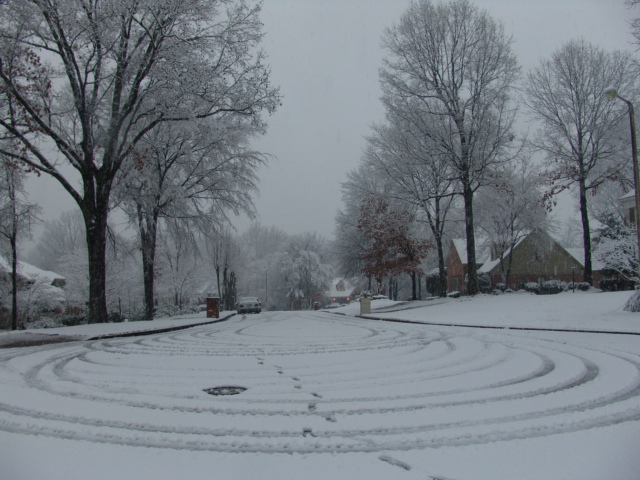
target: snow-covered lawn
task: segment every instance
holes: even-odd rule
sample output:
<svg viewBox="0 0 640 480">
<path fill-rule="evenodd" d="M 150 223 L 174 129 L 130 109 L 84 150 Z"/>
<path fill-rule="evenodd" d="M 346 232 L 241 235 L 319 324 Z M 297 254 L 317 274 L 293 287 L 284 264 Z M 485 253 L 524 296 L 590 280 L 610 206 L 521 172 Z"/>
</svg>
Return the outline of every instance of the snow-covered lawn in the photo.
<svg viewBox="0 0 640 480">
<path fill-rule="evenodd" d="M 0 334 L 0 344 L 10 336 L 56 334 L 83 337 L 82 341 L 0 350 L 0 478 L 8 480 L 139 479 L 447 479 L 451 480 L 556 479 L 640 479 L 640 335 L 513 330 L 520 327 L 640 332 L 640 315 L 621 311 L 629 293 L 574 293 L 545 297 L 520 294 L 462 299 L 393 305 L 393 301 L 373 301 L 374 316 L 442 324 L 490 325 L 502 328 L 490 329 L 412 324 L 355 318 L 357 304 L 326 312 L 267 312 L 257 315 L 235 316 L 223 322 L 138 337 L 86 340 L 107 334 L 206 321 L 204 315 L 150 322 L 69 328 L 56 331 Z M 213 396 L 203 390 L 227 386 L 247 389 L 237 395 Z"/>
</svg>

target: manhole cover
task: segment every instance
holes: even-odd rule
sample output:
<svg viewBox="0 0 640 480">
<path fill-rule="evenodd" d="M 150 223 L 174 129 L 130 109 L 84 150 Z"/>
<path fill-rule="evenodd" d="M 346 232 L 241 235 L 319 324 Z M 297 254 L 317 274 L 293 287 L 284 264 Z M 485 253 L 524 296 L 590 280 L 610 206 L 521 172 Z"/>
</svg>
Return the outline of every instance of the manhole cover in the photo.
<svg viewBox="0 0 640 480">
<path fill-rule="evenodd" d="M 205 392 L 211 395 L 218 396 L 231 395 L 235 395 L 243 392 L 247 390 L 245 387 L 235 386 L 219 386 L 217 387 L 207 388 L 203 390 Z"/>
</svg>

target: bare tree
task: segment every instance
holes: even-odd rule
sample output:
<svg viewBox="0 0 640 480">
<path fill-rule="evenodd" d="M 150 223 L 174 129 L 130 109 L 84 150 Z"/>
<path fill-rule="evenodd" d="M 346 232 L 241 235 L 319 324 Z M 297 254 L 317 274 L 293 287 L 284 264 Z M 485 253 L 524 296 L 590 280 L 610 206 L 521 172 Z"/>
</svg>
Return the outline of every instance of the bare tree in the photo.
<svg viewBox="0 0 640 480">
<path fill-rule="evenodd" d="M 238 214 L 243 212 L 251 216 L 255 214 L 251 194 L 257 191 L 257 168 L 265 161 L 265 156 L 246 148 L 253 130 L 250 126 L 239 124 L 231 117 L 183 124 L 180 128 L 166 124 L 147 134 L 140 142 L 136 151 L 137 162 L 127 171 L 123 170 L 123 179 L 116 195 L 121 201 L 121 205 L 138 228 L 142 252 L 146 313 L 147 320 L 153 319 L 154 303 L 154 268 L 159 218 L 168 218 L 175 224 L 180 223 L 188 232 L 193 227 L 202 231 L 216 231 L 229 222 L 228 213 Z"/>
<path fill-rule="evenodd" d="M 68 254 L 76 255 L 80 252 L 85 253 L 83 248 L 86 248 L 85 235 L 85 228 L 82 213 L 78 210 L 71 211 L 63 211 L 58 219 L 45 221 L 43 230 L 34 248 L 29 252 L 27 258 L 29 262 L 45 270 L 57 271 L 62 257 Z"/>
<path fill-rule="evenodd" d="M 365 233 L 357 227 L 360 214 L 360 208 L 364 199 L 371 195 L 380 196 L 388 199 L 392 196 L 389 179 L 381 175 L 379 171 L 370 167 L 365 162 L 361 162 L 360 166 L 347 174 L 347 180 L 342 183 L 342 198 L 346 208 L 338 212 L 336 219 L 335 241 L 333 247 L 340 275 L 350 279 L 355 284 L 359 284 L 358 280 L 361 276 L 365 262 L 364 257 L 368 247 L 369 241 Z M 368 277 L 368 285 L 358 285 L 367 290 L 371 291 L 371 277 Z"/>
<path fill-rule="evenodd" d="M 389 53 L 380 72 L 386 109 L 400 115 L 408 111 L 435 117 L 431 124 L 438 127 L 429 133 L 440 154 L 444 154 L 452 166 L 464 203 L 469 273 L 468 294 L 478 293 L 475 248 L 473 200 L 475 190 L 485 182 L 485 175 L 497 165 L 509 160 L 507 153 L 514 137 L 512 131 L 515 112 L 511 105 L 510 93 L 520 70 L 511 49 L 511 39 L 505 35 L 503 26 L 466 0 L 457 0 L 435 4 L 429 0 L 418 0 L 411 3 L 398 25 L 386 30 L 382 40 L 383 46 Z"/>
<path fill-rule="evenodd" d="M 20 167 L 13 162 L 6 159 L 0 161 L 0 237 L 7 242 L 11 257 L 11 319 L 11 328 L 15 331 L 18 327 L 18 267 L 18 243 L 19 237 L 30 236 L 33 223 L 38 220 L 40 210 L 37 205 L 28 203 L 25 197 L 24 182 L 25 174 Z"/>
<path fill-rule="evenodd" d="M 104 322 L 107 318 L 105 287 L 105 259 L 107 222 L 112 190 L 119 170 L 134 159 L 132 153 L 143 136 L 161 123 L 228 114 L 234 114 L 259 128 L 264 128 L 261 111 L 274 111 L 279 103 L 279 92 L 270 86 L 268 69 L 264 64 L 264 55 L 256 49 L 262 37 L 259 15 L 260 5 L 250 6 L 242 0 L 228 1 L 219 0 L 86 2 L 78 0 L 19 0 L 0 6 L 0 133 L 20 147 L 20 151 L 2 151 L 29 166 L 56 179 L 80 207 L 85 222 L 90 282 L 89 316 L 91 321 Z"/>
<path fill-rule="evenodd" d="M 537 229 L 548 230 L 548 224 L 543 199 L 543 178 L 528 157 L 524 157 L 502 169 L 494 184 L 483 188 L 478 191 L 478 199 L 479 213 L 478 224 L 486 235 L 493 258 L 502 258 L 500 265 L 502 270 L 503 282 L 508 286 L 511 271 L 513 250 L 518 243 L 533 231 Z"/>
<path fill-rule="evenodd" d="M 584 249 L 584 281 L 592 284 L 591 238 L 588 207 L 588 195 L 608 181 L 621 180 L 629 166 L 628 143 L 620 139 L 623 132 L 628 139 L 628 132 L 624 131 L 626 113 L 621 102 L 610 102 L 603 93 L 608 87 L 615 86 L 626 95 L 633 97 L 636 92 L 634 82 L 636 73 L 630 55 L 618 51 L 609 53 L 583 40 L 570 41 L 557 50 L 550 59 L 544 60 L 528 74 L 526 88 L 528 95 L 527 103 L 536 119 L 540 121 L 541 127 L 532 145 L 546 154 L 546 171 L 550 188 L 546 196 L 551 202 L 556 194 L 571 187 L 576 187 L 579 201 Z"/>
<path fill-rule="evenodd" d="M 389 125 L 373 125 L 374 134 L 368 138 L 368 145 L 362 158 L 365 164 L 380 172 L 388 178 L 393 190 L 392 195 L 401 202 L 411 205 L 426 221 L 434 238 L 438 261 L 440 296 L 446 296 L 446 273 L 444 249 L 444 240 L 448 213 L 454 202 L 455 188 L 455 175 L 450 164 L 434 144 L 432 137 L 428 134 L 435 129 L 433 125 L 424 124 L 435 120 L 433 116 L 411 115 L 417 113 L 405 111 L 402 116 L 395 115 L 391 111 L 388 115 Z"/>
<path fill-rule="evenodd" d="M 327 290 L 333 275 L 331 267 L 327 260 L 326 247 L 326 240 L 317 234 L 308 232 L 291 237 L 285 253 L 281 258 L 280 272 L 282 278 L 280 295 L 287 299 L 288 308 L 292 310 L 312 307 L 315 296 Z"/>
</svg>

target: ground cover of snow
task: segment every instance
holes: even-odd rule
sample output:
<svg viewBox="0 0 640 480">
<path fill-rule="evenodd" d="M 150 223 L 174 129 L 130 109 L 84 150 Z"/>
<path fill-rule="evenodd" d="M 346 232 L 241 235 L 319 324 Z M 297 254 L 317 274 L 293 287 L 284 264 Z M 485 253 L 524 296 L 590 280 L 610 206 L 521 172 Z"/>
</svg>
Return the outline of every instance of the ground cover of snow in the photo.
<svg viewBox="0 0 640 480">
<path fill-rule="evenodd" d="M 70 342 L 0 350 L 0 479 L 141 479 L 417 479 L 464 480 L 503 479 L 640 479 L 640 335 L 640 316 L 621 310 L 630 292 L 612 293 L 572 292 L 544 297 L 521 294 L 403 303 L 373 300 L 373 317 L 434 323 L 418 324 L 358 318 L 359 304 L 323 312 L 266 312 L 256 315 L 237 315 L 220 322 L 174 331 L 133 337 L 87 340 L 108 334 L 208 321 L 203 314 L 179 319 L 67 328 L 57 332 L 2 333 L 0 341 L 16 335 L 61 335 L 81 339 Z M 203 390 L 222 386 L 247 389 L 236 395 L 212 396 Z M 614 334 L 514 329 L 524 327 L 620 332 Z M 499 328 L 450 327 L 444 324 L 491 326 Z"/>
</svg>

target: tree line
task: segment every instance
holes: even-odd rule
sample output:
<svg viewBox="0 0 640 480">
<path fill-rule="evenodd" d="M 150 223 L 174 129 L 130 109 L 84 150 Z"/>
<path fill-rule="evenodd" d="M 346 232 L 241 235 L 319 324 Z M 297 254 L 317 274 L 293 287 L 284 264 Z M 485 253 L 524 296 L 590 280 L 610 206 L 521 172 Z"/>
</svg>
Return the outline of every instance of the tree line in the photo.
<svg viewBox="0 0 640 480">
<path fill-rule="evenodd" d="M 397 275 L 397 264 L 403 255 L 397 249 L 411 237 L 420 261 L 407 263 L 401 271 L 412 276 L 425 274 L 424 265 L 437 265 L 437 295 L 446 295 L 445 253 L 451 237 L 465 237 L 468 271 L 466 292 L 473 295 L 479 292 L 476 255 L 479 238 L 498 254 L 507 253 L 532 229 L 558 230 L 548 217 L 562 191 L 569 191 L 578 199 L 585 282 L 592 283 L 592 218 L 604 232 L 623 217 L 616 199 L 634 186 L 626 105 L 606 98 L 604 91 L 613 86 L 632 101 L 638 98 L 638 61 L 628 52 L 604 50 L 583 39 L 570 40 L 528 72 L 522 72 L 512 48 L 513 39 L 505 30 L 504 25 L 468 0 L 432 1 L 414 0 L 396 24 L 386 29 L 381 39 L 385 55 L 379 74 L 385 120 L 372 126 L 359 167 L 349 174 L 343 185 L 344 208 L 336 217 L 341 273 L 346 276 L 369 275 L 377 279 Z M 381 248 L 379 236 L 371 235 L 372 218 L 377 218 L 385 237 L 393 236 L 394 222 L 403 217 L 404 240 L 396 239 L 393 248 Z M 522 135 L 518 121 L 531 121 L 535 127 L 533 134 Z M 640 43 L 637 20 L 631 27 L 636 43 Z M 503 276 L 509 277 L 509 262 L 503 262 Z M 631 8 L 639 2 L 634 0 L 627 2 Z M 393 267 L 387 257 L 391 257 L 397 262 Z M 605 260 L 612 255 L 600 254 Z M 371 209 L 384 203 L 384 208 Z"/>
<path fill-rule="evenodd" d="M 250 140 L 266 131 L 266 115 L 274 113 L 280 103 L 280 91 L 270 83 L 270 71 L 260 44 L 263 34 L 259 18 L 260 4 L 222 0 L 85 2 L 77 0 L 15 0 L 0 3 L 0 154 L 4 166 L 54 178 L 74 200 L 82 214 L 88 283 L 88 317 L 91 322 L 108 321 L 107 269 L 110 212 L 120 207 L 137 226 L 143 265 L 146 318 L 153 317 L 154 268 L 159 219 L 166 218 L 175 230 L 215 232 L 224 227 L 230 212 L 254 213 L 250 195 L 257 187 L 255 170 L 267 157 L 250 149 Z"/>
</svg>

